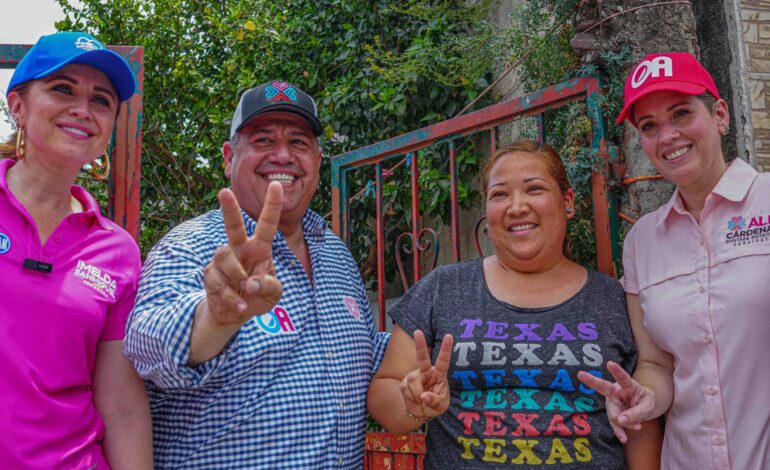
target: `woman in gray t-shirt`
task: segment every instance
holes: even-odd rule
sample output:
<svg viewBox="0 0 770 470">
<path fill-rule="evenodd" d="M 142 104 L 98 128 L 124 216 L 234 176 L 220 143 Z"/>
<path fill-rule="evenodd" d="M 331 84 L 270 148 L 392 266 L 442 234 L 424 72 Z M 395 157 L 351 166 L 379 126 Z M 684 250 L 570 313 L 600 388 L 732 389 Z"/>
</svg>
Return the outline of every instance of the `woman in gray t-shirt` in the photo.
<svg viewBox="0 0 770 470">
<path fill-rule="evenodd" d="M 425 469 L 528 468 L 654 468 L 660 456 L 660 430 L 651 424 L 627 443 L 625 451 L 608 424 L 603 397 L 576 380 L 577 372 L 581 370 L 606 378 L 609 360 L 632 372 L 637 358 L 626 310 L 624 293 L 618 281 L 575 264 L 563 253 L 567 221 L 573 214 L 574 196 L 560 158 L 552 148 L 530 141 L 520 141 L 497 150 L 484 170 L 483 188 L 486 196 L 487 231 L 496 251 L 493 256 L 437 268 L 409 290 L 389 312 L 396 325 L 384 360 L 370 387 L 368 402 L 369 413 L 391 432 L 408 433 L 429 420 Z"/>
</svg>

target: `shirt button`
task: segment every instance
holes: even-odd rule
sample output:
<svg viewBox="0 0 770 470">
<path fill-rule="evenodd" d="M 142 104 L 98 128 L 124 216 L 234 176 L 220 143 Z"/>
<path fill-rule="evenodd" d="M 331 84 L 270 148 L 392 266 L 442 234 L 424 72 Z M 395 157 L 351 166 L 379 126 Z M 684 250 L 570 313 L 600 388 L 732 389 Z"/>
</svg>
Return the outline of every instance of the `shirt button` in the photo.
<svg viewBox="0 0 770 470">
<path fill-rule="evenodd" d="M 61 241 L 61 237 L 59 235 L 55 235 L 54 238 L 55 242 L 57 242 L 57 243 Z"/>
<path fill-rule="evenodd" d="M 343 410 L 344 407 L 342 402 L 341 401 L 338 405 L 339 409 L 342 410 Z"/>
<path fill-rule="evenodd" d="M 331 359 L 333 358 L 333 354 L 332 352 L 328 352 L 327 355 L 328 358 Z"/>
<path fill-rule="evenodd" d="M 704 291 L 704 290 L 703 286 L 698 286 L 697 291 L 699 293 L 703 293 Z"/>
<path fill-rule="evenodd" d="M 714 338 L 710 335 L 708 334 L 704 336 L 704 339 L 705 343 L 709 344 L 712 343 L 713 339 Z"/>
<path fill-rule="evenodd" d="M 722 445 L 724 442 L 723 438 L 719 435 L 715 435 L 712 440 L 712 442 L 716 445 Z"/>
<path fill-rule="evenodd" d="M 718 392 L 718 388 L 715 386 L 710 386 L 708 387 L 707 387 L 706 391 L 709 395 L 713 395 L 717 393 Z"/>
<path fill-rule="evenodd" d="M 699 238 L 698 240 L 698 244 L 701 245 L 705 244 L 704 243 L 704 239 L 703 238 Z"/>
<path fill-rule="evenodd" d="M 343 464 L 343 459 L 341 456 L 339 459 L 339 465 L 342 466 Z"/>
</svg>

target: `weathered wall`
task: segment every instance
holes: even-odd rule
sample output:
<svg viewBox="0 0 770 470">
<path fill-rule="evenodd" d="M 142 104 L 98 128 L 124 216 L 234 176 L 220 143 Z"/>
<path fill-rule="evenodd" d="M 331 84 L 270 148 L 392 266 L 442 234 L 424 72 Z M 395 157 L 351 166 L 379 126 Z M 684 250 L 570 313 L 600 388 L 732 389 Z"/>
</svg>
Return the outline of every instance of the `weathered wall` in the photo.
<svg viewBox="0 0 770 470">
<path fill-rule="evenodd" d="M 748 81 L 749 95 L 748 103 L 753 133 L 753 140 L 754 162 L 759 171 L 770 171 L 770 0 L 726 0 L 725 4 L 737 11 L 740 22 L 745 61 L 742 68 L 744 80 Z"/>
</svg>

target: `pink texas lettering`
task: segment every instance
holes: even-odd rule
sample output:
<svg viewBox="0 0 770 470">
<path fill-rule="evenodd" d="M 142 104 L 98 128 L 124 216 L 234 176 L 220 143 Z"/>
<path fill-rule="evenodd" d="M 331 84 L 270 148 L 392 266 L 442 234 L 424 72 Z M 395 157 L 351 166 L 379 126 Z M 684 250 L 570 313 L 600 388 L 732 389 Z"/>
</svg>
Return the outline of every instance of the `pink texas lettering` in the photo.
<svg viewBox="0 0 770 470">
<path fill-rule="evenodd" d="M 272 310 L 280 325 L 282 331 L 295 331 L 295 329 L 287 311 L 280 307 L 276 307 Z"/>
</svg>

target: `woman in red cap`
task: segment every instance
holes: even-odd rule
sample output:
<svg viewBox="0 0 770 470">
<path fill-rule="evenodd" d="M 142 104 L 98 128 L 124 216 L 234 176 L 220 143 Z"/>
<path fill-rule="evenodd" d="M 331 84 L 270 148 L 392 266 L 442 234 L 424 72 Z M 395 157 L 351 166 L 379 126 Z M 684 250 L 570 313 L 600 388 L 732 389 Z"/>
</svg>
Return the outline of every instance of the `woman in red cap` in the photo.
<svg viewBox="0 0 770 470">
<path fill-rule="evenodd" d="M 692 55 L 685 53 L 668 53 L 648 55 L 628 77 L 625 88 L 625 104 L 617 123 L 627 119 L 638 131 L 642 147 L 657 171 L 677 188 L 669 203 L 639 219 L 625 239 L 622 283 L 627 294 L 629 314 L 640 357 L 633 378 L 616 365 L 609 366 L 616 384 L 582 373 L 580 379 L 607 397 L 607 413 L 618 437 L 625 441 L 627 429 L 639 429 L 640 423 L 666 414 L 666 427 L 662 453 L 662 468 L 770 469 L 770 369 L 766 362 L 770 356 L 770 175 L 758 173 L 740 158 L 726 164 L 720 140 L 728 131 L 729 113 L 726 102 L 721 99 L 711 76 Z"/>
<path fill-rule="evenodd" d="M 42 36 L 17 66 L 7 92 L 9 112 L 18 129 L 9 141 L 0 145 L 0 266 L 3 279 L 0 301 L 0 404 L 0 469 L 139 469 L 152 467 L 152 445 L 149 407 L 143 383 L 120 351 L 126 320 L 134 302 L 140 267 L 140 254 L 134 240 L 120 227 L 101 215 L 95 199 L 74 181 L 88 161 L 99 180 L 109 173 L 108 147 L 121 103 L 132 97 L 137 83 L 127 62 L 86 33 L 69 32 Z"/>
</svg>

